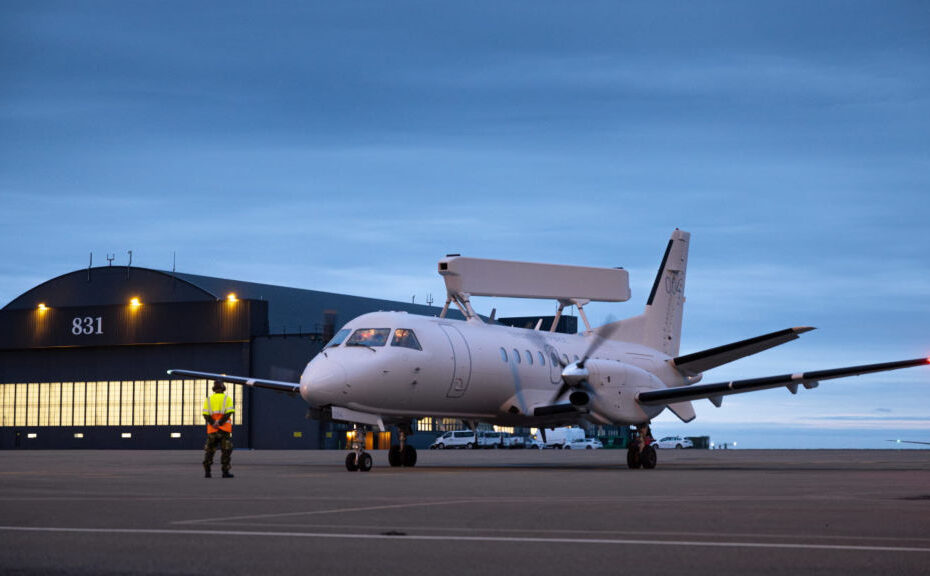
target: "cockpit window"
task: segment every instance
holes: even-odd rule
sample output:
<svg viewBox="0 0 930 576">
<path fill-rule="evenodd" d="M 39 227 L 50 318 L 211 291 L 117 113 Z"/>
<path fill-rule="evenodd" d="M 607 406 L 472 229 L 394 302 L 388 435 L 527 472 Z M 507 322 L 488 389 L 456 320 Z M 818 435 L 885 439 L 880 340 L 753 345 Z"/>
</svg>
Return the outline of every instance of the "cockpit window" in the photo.
<svg viewBox="0 0 930 576">
<path fill-rule="evenodd" d="M 395 330 L 391 346 L 394 346 L 408 348 L 416 350 L 422 350 L 417 338 L 413 330 L 400 328 Z"/>
<path fill-rule="evenodd" d="M 350 334 L 351 330 L 347 329 L 342 329 L 337 332 L 324 348 L 328 348 L 338 346 L 344 341 L 349 334 Z"/>
<path fill-rule="evenodd" d="M 385 345 L 390 334 L 390 328 L 365 328 L 356 330 L 349 338 L 346 343 L 346 346 L 357 346 L 380 347 Z"/>
</svg>

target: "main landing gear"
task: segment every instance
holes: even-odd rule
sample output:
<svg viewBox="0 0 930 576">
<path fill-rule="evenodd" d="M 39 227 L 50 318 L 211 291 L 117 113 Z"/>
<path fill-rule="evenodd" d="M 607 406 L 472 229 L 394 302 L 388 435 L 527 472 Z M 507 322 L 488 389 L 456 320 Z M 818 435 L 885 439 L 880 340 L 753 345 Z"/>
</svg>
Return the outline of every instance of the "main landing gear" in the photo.
<svg viewBox="0 0 930 576">
<path fill-rule="evenodd" d="M 645 469 L 651 469 L 655 468 L 657 461 L 657 454 L 655 448 L 651 445 L 644 446 L 641 452 L 638 445 L 634 443 L 628 448 L 627 459 L 627 464 L 630 469 L 637 469 L 641 467 Z"/>
<path fill-rule="evenodd" d="M 417 453 L 414 447 L 406 444 L 407 436 L 413 432 L 409 426 L 398 426 L 400 440 L 400 444 L 391 446 L 388 453 L 388 458 L 390 466 L 395 467 L 415 467 L 417 460 Z"/>
<path fill-rule="evenodd" d="M 657 461 L 657 454 L 654 446 L 652 443 L 653 439 L 649 425 L 646 423 L 637 426 L 636 431 L 629 445 L 627 455 L 627 464 L 630 469 L 637 469 L 641 467 L 645 469 L 651 469 L 655 468 Z"/>
</svg>

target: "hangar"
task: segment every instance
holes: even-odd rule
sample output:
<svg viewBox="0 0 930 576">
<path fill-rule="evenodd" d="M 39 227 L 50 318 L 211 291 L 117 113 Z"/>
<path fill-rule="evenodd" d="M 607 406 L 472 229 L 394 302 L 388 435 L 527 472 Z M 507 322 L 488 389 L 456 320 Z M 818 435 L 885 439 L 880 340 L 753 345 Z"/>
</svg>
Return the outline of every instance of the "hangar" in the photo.
<svg viewBox="0 0 930 576">
<path fill-rule="evenodd" d="M 0 448 L 191 449 L 203 447 L 202 402 L 212 384 L 206 380 L 171 378 L 166 373 L 167 368 L 184 368 L 296 382 L 304 366 L 342 325 L 358 315 L 379 310 L 397 310 L 426 315 L 438 315 L 441 309 L 437 307 L 135 267 L 113 265 L 76 270 L 38 285 L 0 309 Z M 236 407 L 234 439 L 238 448 L 309 449 L 334 449 L 346 447 L 348 425 L 309 419 L 305 402 L 279 392 L 229 385 Z M 418 447 L 427 447 L 437 433 L 463 426 L 457 419 L 420 419 L 411 442 Z M 369 434 L 370 449 L 389 447 L 391 432 Z M 561 317 L 558 330 L 576 332 L 576 317 Z M 538 318 L 498 319 L 503 323 L 532 326 Z"/>
<path fill-rule="evenodd" d="M 33 287 L 0 310 L 0 448 L 201 448 L 203 441 L 202 402 L 211 384 L 205 380 L 168 378 L 165 369 L 182 367 L 276 379 L 297 381 L 303 368 L 341 324 L 365 312 L 390 309 L 437 316 L 441 308 L 420 305 L 127 266 L 105 266 L 74 271 Z M 345 445 L 344 425 L 306 419 L 306 404 L 285 394 L 239 386 L 229 386 L 236 405 L 235 441 L 238 448 L 337 448 Z M 390 442 L 387 433 L 374 441 Z"/>
</svg>

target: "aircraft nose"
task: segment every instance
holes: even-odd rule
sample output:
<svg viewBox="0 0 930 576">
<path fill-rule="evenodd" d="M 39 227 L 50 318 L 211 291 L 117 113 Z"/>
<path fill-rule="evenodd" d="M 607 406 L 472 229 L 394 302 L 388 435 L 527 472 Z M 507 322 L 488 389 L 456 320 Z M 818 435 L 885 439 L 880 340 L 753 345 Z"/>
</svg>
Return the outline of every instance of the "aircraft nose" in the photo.
<svg viewBox="0 0 930 576">
<path fill-rule="evenodd" d="M 330 358 L 317 358 L 308 365 L 301 378 L 301 396 L 309 403 L 313 405 L 321 405 L 333 403 L 339 395 L 344 393 L 347 382 L 346 370 L 339 362 Z"/>
</svg>

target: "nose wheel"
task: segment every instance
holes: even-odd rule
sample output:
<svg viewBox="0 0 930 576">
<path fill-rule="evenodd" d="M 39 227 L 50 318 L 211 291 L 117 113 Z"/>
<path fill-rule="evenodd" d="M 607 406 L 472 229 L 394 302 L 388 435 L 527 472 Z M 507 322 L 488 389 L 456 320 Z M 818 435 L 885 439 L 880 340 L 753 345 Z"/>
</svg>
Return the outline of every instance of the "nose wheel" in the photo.
<svg viewBox="0 0 930 576">
<path fill-rule="evenodd" d="M 365 472 L 370 471 L 372 464 L 372 459 L 371 455 L 363 450 L 366 442 L 367 432 L 365 427 L 356 428 L 356 438 L 352 445 L 352 451 L 347 454 L 345 462 L 346 469 L 349 471 L 360 471 Z"/>
<path fill-rule="evenodd" d="M 370 454 L 366 452 L 362 452 L 358 454 L 351 452 L 347 455 L 345 464 L 348 471 L 369 471 L 372 466 L 372 458 Z"/>
</svg>

